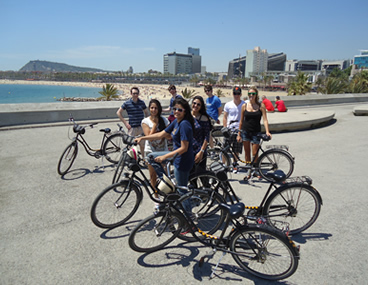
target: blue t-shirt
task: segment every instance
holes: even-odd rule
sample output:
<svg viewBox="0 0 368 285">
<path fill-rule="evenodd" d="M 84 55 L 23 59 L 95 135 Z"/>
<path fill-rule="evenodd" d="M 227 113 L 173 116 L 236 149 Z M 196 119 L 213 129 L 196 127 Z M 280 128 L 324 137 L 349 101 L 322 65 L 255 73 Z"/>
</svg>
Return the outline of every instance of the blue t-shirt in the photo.
<svg viewBox="0 0 368 285">
<path fill-rule="evenodd" d="M 190 171 L 194 164 L 193 141 L 193 130 L 191 125 L 189 121 L 183 119 L 179 124 L 176 119 L 165 129 L 165 132 L 171 134 L 173 141 L 173 149 L 175 150 L 181 147 L 181 141 L 188 141 L 189 143 L 187 152 L 177 156 L 174 161 L 174 167 L 182 171 Z"/>
<path fill-rule="evenodd" d="M 222 105 L 221 100 L 216 96 L 211 96 L 213 97 L 208 97 L 206 100 L 206 106 L 208 115 L 216 121 L 218 120 L 218 115 L 219 117 L 218 111 L 218 107 L 219 109 Z"/>
<path fill-rule="evenodd" d="M 144 118 L 145 117 L 144 110 L 147 108 L 145 102 L 139 99 L 136 103 L 131 99 L 129 99 L 121 106 L 124 111 L 125 109 L 127 113 L 129 118 L 129 124 L 133 127 L 137 127 L 141 126 L 141 122 Z"/>
<path fill-rule="evenodd" d="M 170 105 L 171 113 L 169 114 L 173 115 L 173 109 L 172 111 L 173 105 L 174 100 L 178 98 L 182 98 L 182 96 L 178 94 L 176 94 L 174 98 L 173 96 L 170 100 Z"/>
</svg>

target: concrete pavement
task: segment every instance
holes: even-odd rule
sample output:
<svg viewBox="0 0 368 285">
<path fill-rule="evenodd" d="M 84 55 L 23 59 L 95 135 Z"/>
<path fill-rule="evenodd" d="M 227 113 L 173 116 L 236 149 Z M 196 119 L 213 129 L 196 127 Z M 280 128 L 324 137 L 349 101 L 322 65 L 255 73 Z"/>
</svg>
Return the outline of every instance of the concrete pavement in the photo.
<svg viewBox="0 0 368 285">
<path fill-rule="evenodd" d="M 132 251 L 128 245 L 128 235 L 138 221 L 152 213 L 152 203 L 146 195 L 138 211 L 128 224 L 112 230 L 99 229 L 91 222 L 89 214 L 93 200 L 111 182 L 114 168 L 106 164 L 103 170 L 101 161 L 88 156 L 81 148 L 70 173 L 61 178 L 55 170 L 59 157 L 69 141 L 67 137 L 68 126 L 56 126 L 52 127 L 3 130 L 0 134 L 0 225 L 2 230 L 0 236 L 0 284 L 187 284 L 271 284 L 238 270 L 230 255 L 224 257 L 215 278 L 209 281 L 210 268 L 220 259 L 220 253 L 200 270 L 196 263 L 207 250 L 197 243 L 182 243 L 179 239 L 163 250 L 149 254 L 142 254 Z M 366 224 L 368 213 L 365 209 L 368 202 L 367 185 L 368 137 L 366 116 L 354 116 L 352 111 L 356 104 L 343 104 L 300 109 L 304 112 L 320 111 L 335 115 L 329 125 L 304 131 L 275 133 L 270 144 L 287 144 L 296 159 L 294 175 L 309 175 L 322 196 L 324 204 L 317 222 L 309 230 L 293 238 L 301 247 L 301 257 L 298 270 L 294 275 L 277 284 L 365 284 L 368 277 L 366 268 L 368 263 L 367 246 L 368 228 Z M 244 176 L 240 173 L 232 175 L 233 184 L 237 193 L 247 205 L 258 205 L 268 184 L 256 180 L 249 184 L 236 181 Z M 86 135 L 95 147 L 99 145 L 101 135 L 96 128 L 87 131 Z M 99 124 L 99 128 L 115 127 L 114 121 Z M 292 112 L 283 114 L 271 114 L 275 116 L 291 116 Z"/>
</svg>

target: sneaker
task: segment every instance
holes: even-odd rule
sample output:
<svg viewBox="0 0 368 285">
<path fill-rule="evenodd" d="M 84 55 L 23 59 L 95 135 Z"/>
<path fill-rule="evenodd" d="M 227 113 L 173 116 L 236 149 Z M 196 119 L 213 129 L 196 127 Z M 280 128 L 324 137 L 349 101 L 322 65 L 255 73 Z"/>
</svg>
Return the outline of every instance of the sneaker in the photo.
<svg viewBox="0 0 368 285">
<path fill-rule="evenodd" d="M 238 169 L 235 167 L 234 166 L 232 173 L 236 174 L 237 172 L 238 174 Z"/>
</svg>

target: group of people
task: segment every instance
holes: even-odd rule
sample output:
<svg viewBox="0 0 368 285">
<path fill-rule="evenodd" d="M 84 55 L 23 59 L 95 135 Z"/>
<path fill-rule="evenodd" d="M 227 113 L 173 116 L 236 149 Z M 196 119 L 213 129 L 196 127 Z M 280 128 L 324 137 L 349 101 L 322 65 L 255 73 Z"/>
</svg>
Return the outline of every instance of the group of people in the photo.
<svg viewBox="0 0 368 285">
<path fill-rule="evenodd" d="M 262 102 L 265 106 L 267 111 L 272 112 L 276 110 L 276 111 L 281 112 L 286 112 L 287 110 L 287 109 L 283 100 L 280 99 L 280 96 L 276 96 L 275 107 L 273 106 L 271 101 L 265 96 L 262 96 Z"/>
<path fill-rule="evenodd" d="M 260 122 L 262 117 L 267 135 L 271 136 L 269 131 L 265 104 L 259 101 L 258 90 L 254 87 L 248 90 L 249 100 L 245 101 L 241 99 L 242 88 L 236 86 L 233 90 L 233 100 L 225 104 L 224 109 L 222 110 L 221 100 L 213 94 L 212 86 L 208 85 L 204 86 L 204 90 L 207 96 L 206 101 L 200 96 L 195 96 L 192 100 L 190 105 L 187 100 L 177 93 L 175 85 L 170 85 L 168 89 L 172 96 L 169 107 L 163 110 L 159 101 L 155 99 L 149 101 L 148 110 L 144 101 L 139 99 L 139 88 L 133 87 L 130 91 L 132 98 L 123 103 L 117 112 L 118 116 L 128 130 L 128 135 L 135 136 L 144 135 L 135 140 L 140 146 L 142 155 L 155 154 L 155 163 L 161 163 L 170 158 L 174 158 L 174 175 L 178 186 L 187 186 L 190 173 L 198 167 L 206 168 L 207 147 L 209 143 L 212 148 L 211 129 L 215 123 L 220 123 L 219 117 L 223 111 L 223 125 L 239 131 L 231 139 L 234 151 L 240 154 L 244 146 L 246 162 L 251 160 L 251 148 L 254 156 L 257 152 L 260 141 L 256 135 L 261 132 Z M 152 165 L 148 165 L 152 186 L 155 187 L 157 177 L 156 172 Z M 168 150 L 167 140 L 173 140 L 173 151 Z M 162 116 L 162 111 L 171 112 L 168 118 Z M 124 109 L 127 113 L 129 118 L 129 123 L 123 116 Z"/>
</svg>

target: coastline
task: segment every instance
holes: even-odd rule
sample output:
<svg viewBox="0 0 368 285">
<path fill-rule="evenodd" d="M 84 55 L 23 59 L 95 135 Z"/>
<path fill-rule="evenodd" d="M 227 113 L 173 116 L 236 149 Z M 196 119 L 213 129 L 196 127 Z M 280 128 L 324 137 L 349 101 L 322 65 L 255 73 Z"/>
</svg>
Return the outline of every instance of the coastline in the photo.
<svg viewBox="0 0 368 285">
<path fill-rule="evenodd" d="M 141 84 L 119 83 L 111 83 L 119 90 L 120 98 L 121 100 L 125 100 L 130 98 L 130 90 L 134 85 L 140 89 L 140 96 L 142 100 L 157 99 L 169 100 L 171 96 L 167 89 L 169 85 L 147 84 Z M 101 90 L 106 83 L 84 82 L 77 82 L 55 81 L 46 81 L 38 80 L 40 81 L 16 80 L 0 79 L 0 84 L 38 85 L 63 86 L 79 87 L 100 88 Z M 205 99 L 207 96 L 204 91 L 203 85 L 202 87 L 184 86 L 176 85 L 178 93 L 179 95 L 186 88 L 189 90 L 194 90 L 196 94 L 201 96 Z M 265 95 L 266 96 L 287 96 L 287 91 L 264 91 L 259 87 L 259 96 Z M 219 88 L 223 93 L 222 97 L 231 98 L 232 96 L 232 87 L 230 86 L 226 88 L 222 88 L 214 87 L 214 91 L 213 94 L 216 95 L 216 92 Z M 243 100 L 246 96 L 246 90 L 243 89 Z"/>
</svg>

